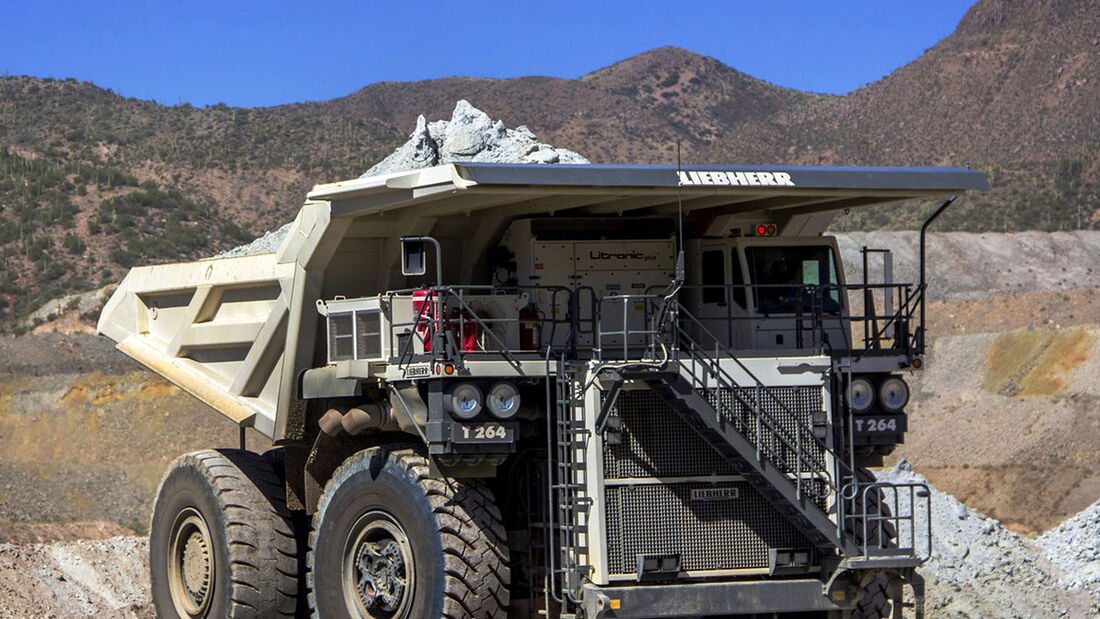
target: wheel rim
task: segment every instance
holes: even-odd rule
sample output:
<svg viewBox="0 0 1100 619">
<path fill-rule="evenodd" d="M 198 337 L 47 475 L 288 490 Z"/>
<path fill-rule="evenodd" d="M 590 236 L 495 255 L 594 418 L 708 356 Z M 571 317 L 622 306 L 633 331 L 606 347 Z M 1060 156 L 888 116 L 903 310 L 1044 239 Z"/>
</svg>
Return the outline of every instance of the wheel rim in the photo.
<svg viewBox="0 0 1100 619">
<path fill-rule="evenodd" d="M 372 511 L 363 515 L 350 530 L 343 553 L 342 578 L 345 602 L 351 614 L 365 619 L 370 618 L 403 619 L 409 617 L 415 582 L 415 570 L 410 542 L 403 529 L 390 514 L 382 511 Z"/>
<path fill-rule="evenodd" d="M 168 556 L 168 579 L 172 600 L 179 616 L 196 617 L 202 616 L 208 610 L 212 596 L 215 566 L 209 529 L 203 517 L 196 509 L 189 507 L 182 510 L 177 516 L 173 525 Z"/>
</svg>

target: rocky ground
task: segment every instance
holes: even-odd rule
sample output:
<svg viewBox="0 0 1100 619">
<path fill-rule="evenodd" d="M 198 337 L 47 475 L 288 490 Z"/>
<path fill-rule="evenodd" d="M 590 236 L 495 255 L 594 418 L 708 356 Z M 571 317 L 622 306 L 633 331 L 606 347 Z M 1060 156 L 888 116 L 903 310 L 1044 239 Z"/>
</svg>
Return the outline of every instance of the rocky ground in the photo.
<svg viewBox="0 0 1100 619">
<path fill-rule="evenodd" d="M 920 570 L 927 583 L 926 611 L 930 617 L 974 618 L 1093 617 L 1100 612 L 1100 500 L 1038 539 L 1020 536 L 997 520 L 972 509 L 954 497 L 931 486 L 932 556 Z M 908 462 L 903 460 L 898 466 L 879 475 L 882 481 L 928 483 L 927 478 L 912 471 Z M 916 531 L 926 527 L 925 512 L 917 509 Z"/>
<path fill-rule="evenodd" d="M 154 617 L 147 581 L 147 544 L 144 537 L 126 536 L 97 540 L 83 540 L 45 544 L 0 544 L 0 617 Z"/>
</svg>

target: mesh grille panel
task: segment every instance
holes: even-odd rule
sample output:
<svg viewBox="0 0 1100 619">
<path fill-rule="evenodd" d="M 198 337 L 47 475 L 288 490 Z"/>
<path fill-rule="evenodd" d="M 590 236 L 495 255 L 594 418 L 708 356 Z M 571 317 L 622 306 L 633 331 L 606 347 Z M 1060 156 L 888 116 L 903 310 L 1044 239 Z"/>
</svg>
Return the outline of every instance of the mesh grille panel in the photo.
<svg viewBox="0 0 1100 619">
<path fill-rule="evenodd" d="M 615 409 L 622 423 L 622 440 L 620 445 L 606 445 L 604 452 L 604 475 L 609 479 L 730 474 L 735 473 L 725 460 L 675 413 L 657 394 L 649 390 L 633 390 L 620 392 Z M 814 413 L 822 410 L 822 393 L 820 387 L 768 387 L 768 391 L 776 397 L 761 396 L 761 408 L 767 411 L 792 440 L 799 424 L 804 428 L 803 439 L 809 437 Z M 715 389 L 705 393 L 711 404 L 742 433 L 755 443 L 756 428 L 750 409 L 736 400 L 731 390 Z M 797 469 L 795 453 L 765 431 L 760 434 L 765 437 L 765 452 L 775 454 L 776 464 L 793 472 Z M 803 463 L 802 470 L 824 470 L 824 454 L 808 441 L 804 448 L 810 465 Z M 741 397 L 747 402 L 753 402 L 753 389 L 739 389 Z M 786 406 L 794 415 L 785 412 L 776 400 Z"/>
<path fill-rule="evenodd" d="M 751 442 L 757 445 L 757 422 L 749 405 L 756 405 L 776 424 L 792 446 L 797 445 L 797 432 L 802 427 L 801 445 L 806 457 L 801 466 L 802 472 L 824 470 L 824 454 L 817 444 L 810 439 L 812 432 L 813 414 L 822 410 L 822 393 L 820 387 L 766 387 L 758 395 L 753 388 L 721 389 L 708 390 L 705 394 L 707 400 Z M 778 468 L 793 473 L 798 469 L 798 459 L 794 450 L 777 437 L 763 424 L 760 429 L 763 451 Z"/>
<path fill-rule="evenodd" d="M 682 568 L 689 571 L 766 568 L 770 548 L 811 548 L 810 541 L 746 481 L 712 484 L 702 483 L 643 484 L 605 486 L 609 566 L 611 573 L 634 574 L 637 554 L 680 554 Z M 620 445 L 604 444 L 604 479 L 735 475 L 735 470 L 656 393 L 649 390 L 621 391 L 614 412 L 621 420 L 622 438 Z M 821 387 L 768 387 L 775 398 L 762 397 L 760 405 L 791 438 L 800 424 L 808 438 L 814 413 L 822 410 Z M 741 389 L 738 394 L 723 389 L 710 391 L 704 395 L 749 441 L 755 441 L 755 423 L 747 406 L 737 401 L 736 394 L 751 404 L 752 389 Z M 766 439 L 765 453 L 772 452 L 781 465 L 793 472 L 797 464 L 794 453 L 769 436 L 770 432 L 760 432 Z M 692 500 L 692 489 L 736 487 L 738 499 Z M 823 453 L 806 445 L 806 456 L 816 470 L 825 470 Z"/>
<path fill-rule="evenodd" d="M 357 359 L 372 359 L 381 356 L 381 341 L 380 310 L 361 310 L 356 313 Z"/>
<path fill-rule="evenodd" d="M 682 569 L 689 571 L 731 569 L 767 568 L 769 548 L 792 548 L 809 549 L 812 545 L 798 530 L 776 512 L 767 500 L 745 482 L 727 482 L 714 486 L 705 483 L 655 484 L 609 487 L 605 491 L 607 513 L 609 570 L 614 574 L 634 574 L 637 554 L 680 554 Z M 738 498 L 725 500 L 692 500 L 692 489 L 737 488 Z"/>
<path fill-rule="evenodd" d="M 332 314 L 328 315 L 329 338 L 329 357 L 331 361 L 351 359 L 353 355 L 353 320 L 351 312 L 342 314 Z"/>
<path fill-rule="evenodd" d="M 705 475 L 735 473 L 728 463 L 690 427 L 654 392 L 648 390 L 622 391 L 615 406 L 622 423 L 622 444 L 605 446 L 604 454 L 604 476 L 609 479 Z"/>
</svg>

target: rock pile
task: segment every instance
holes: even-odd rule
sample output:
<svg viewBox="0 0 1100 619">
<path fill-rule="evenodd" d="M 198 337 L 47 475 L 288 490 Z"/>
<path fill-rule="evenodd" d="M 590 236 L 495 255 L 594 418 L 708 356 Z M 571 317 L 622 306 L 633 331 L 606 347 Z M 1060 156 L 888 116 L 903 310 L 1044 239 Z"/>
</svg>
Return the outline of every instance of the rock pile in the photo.
<svg viewBox="0 0 1100 619">
<path fill-rule="evenodd" d="M 1007 529 L 998 521 L 970 509 L 954 497 L 938 490 L 929 484 L 932 506 L 933 553 L 921 570 L 928 583 L 928 616 L 953 618 L 1095 616 L 1100 612 L 1100 507 L 1100 501 L 1036 540 L 1025 538 Z M 909 463 L 903 460 L 894 469 L 878 474 L 880 481 L 928 483 L 924 477 L 912 471 Z M 918 509 L 916 527 L 918 537 L 928 521 Z"/>
<path fill-rule="evenodd" d="M 464 100 L 458 100 L 450 120 L 438 120 L 428 124 L 422 114 L 418 117 L 416 127 L 408 141 L 380 162 L 365 172 L 362 177 L 376 176 L 456 162 L 531 163 L 536 164 L 562 163 L 567 164 L 588 164 L 588 160 L 576 152 L 539 142 L 533 132 L 525 126 L 508 129 L 501 120 L 494 121 L 485 113 Z"/>
<path fill-rule="evenodd" d="M 588 159 L 573 151 L 557 147 L 538 141 L 534 133 L 524 125 L 511 129 L 505 127 L 503 121 L 494 121 L 485 113 L 464 100 L 458 100 L 450 120 L 439 120 L 427 123 L 423 115 L 418 116 L 417 124 L 409 140 L 384 159 L 366 171 L 360 178 L 376 176 L 458 162 L 526 163 L 531 164 L 588 164 Z M 221 253 L 216 257 L 237 257 L 276 252 L 289 228 L 289 223 L 276 230 L 268 232 L 250 243 Z"/>
</svg>

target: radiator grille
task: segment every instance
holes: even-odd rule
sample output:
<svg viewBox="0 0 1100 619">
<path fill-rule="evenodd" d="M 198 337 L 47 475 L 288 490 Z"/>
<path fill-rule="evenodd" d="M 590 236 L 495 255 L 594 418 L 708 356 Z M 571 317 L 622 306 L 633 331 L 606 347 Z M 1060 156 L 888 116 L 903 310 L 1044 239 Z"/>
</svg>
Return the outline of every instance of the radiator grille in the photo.
<svg viewBox="0 0 1100 619">
<path fill-rule="evenodd" d="M 622 429 L 620 445 L 605 444 L 603 450 L 609 569 L 612 574 L 635 574 L 637 554 L 680 554 L 682 568 L 687 571 L 767 568 L 769 548 L 811 548 L 811 542 L 747 482 L 634 483 L 615 480 L 725 475 L 736 475 L 732 466 L 652 390 L 621 391 L 613 412 L 620 418 Z M 822 410 L 821 387 L 767 387 L 789 412 L 770 398 L 761 398 L 761 405 L 792 438 L 798 425 L 810 431 L 814 413 Z M 750 440 L 755 440 L 755 424 L 747 407 L 738 402 L 732 390 L 713 390 L 705 394 L 714 406 Z M 692 500 L 692 489 L 736 487 L 738 498 L 719 500 Z M 771 441 L 765 445 L 788 470 L 795 471 L 794 454 Z M 824 456 L 819 450 L 806 448 L 812 469 L 824 470 Z M 740 396 L 749 403 L 752 389 L 741 389 Z"/>
<path fill-rule="evenodd" d="M 729 464 L 670 408 L 655 392 L 648 390 L 633 390 L 620 393 L 614 411 L 622 422 L 622 442 L 618 445 L 606 445 L 604 452 L 604 474 L 606 479 L 711 475 L 735 473 Z M 761 405 L 790 437 L 794 437 L 799 423 L 805 430 L 803 439 L 810 435 L 813 414 L 822 410 L 822 390 L 818 387 L 783 386 L 766 388 L 774 397 L 761 397 Z M 755 423 L 748 408 L 736 400 L 731 389 L 717 389 L 706 392 L 707 399 L 742 433 L 755 443 Z M 775 454 L 783 468 L 792 471 L 797 469 L 795 454 L 765 432 L 765 452 Z M 811 466 L 803 463 L 801 470 L 819 471 L 824 469 L 824 454 L 813 443 L 803 446 Z M 753 389 L 739 389 L 742 399 L 752 403 Z M 776 400 L 782 403 L 793 415 L 783 410 Z"/>
<path fill-rule="evenodd" d="M 787 548 L 810 549 L 811 543 L 746 482 L 728 482 L 715 485 L 703 483 L 655 484 L 606 487 L 605 492 L 607 519 L 609 573 L 614 574 L 635 574 L 637 555 L 671 553 L 680 555 L 682 569 L 686 571 L 767 568 L 769 548 Z M 737 498 L 726 500 L 692 500 L 692 489 L 737 488 Z"/>
<path fill-rule="evenodd" d="M 814 413 L 822 410 L 822 392 L 820 387 L 809 386 L 763 387 L 757 395 L 755 388 L 721 389 L 708 390 L 705 394 L 709 402 L 751 442 L 757 444 L 757 420 L 749 405 L 758 406 L 781 430 L 792 446 L 800 444 L 796 438 L 798 430 L 802 427 L 801 446 L 806 457 L 800 468 L 795 450 L 787 445 L 765 426 L 759 429 L 763 442 L 760 446 L 763 451 L 778 468 L 792 473 L 798 470 L 824 471 L 824 454 L 816 442 L 810 440 Z"/>
<path fill-rule="evenodd" d="M 622 444 L 605 446 L 604 455 L 604 476 L 609 479 L 706 475 L 735 473 L 729 464 L 670 408 L 655 392 L 649 390 L 621 391 L 615 407 L 622 424 Z"/>
</svg>

